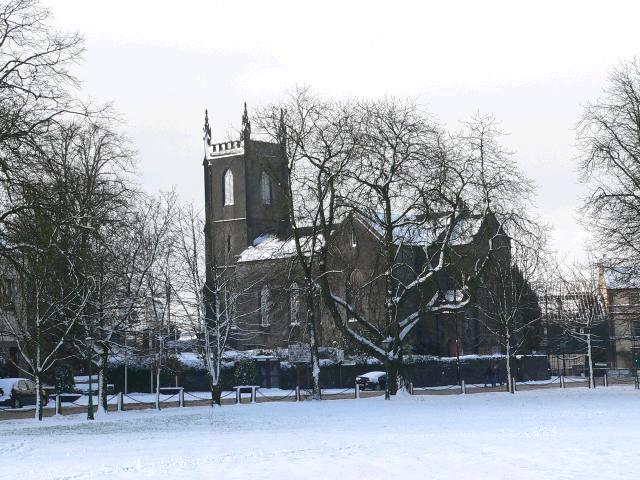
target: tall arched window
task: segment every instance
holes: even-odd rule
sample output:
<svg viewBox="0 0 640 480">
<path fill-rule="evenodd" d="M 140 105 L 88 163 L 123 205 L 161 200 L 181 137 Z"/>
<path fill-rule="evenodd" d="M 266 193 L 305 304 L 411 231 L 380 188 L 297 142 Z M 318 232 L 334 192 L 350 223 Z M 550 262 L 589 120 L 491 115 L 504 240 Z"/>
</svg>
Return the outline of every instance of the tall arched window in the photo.
<svg viewBox="0 0 640 480">
<path fill-rule="evenodd" d="M 268 327 L 270 323 L 269 321 L 270 299 L 270 290 L 266 285 L 261 288 L 260 294 L 260 323 L 262 327 Z"/>
<path fill-rule="evenodd" d="M 231 170 L 227 169 L 224 174 L 224 181 L 223 185 L 224 195 L 224 205 L 233 205 L 234 203 L 233 178 L 233 174 Z"/>
<path fill-rule="evenodd" d="M 299 288 L 296 282 L 293 282 L 290 287 L 289 297 L 290 317 L 290 325 L 299 325 Z"/>
<path fill-rule="evenodd" d="M 270 177 L 265 173 L 267 172 L 262 172 L 261 177 L 261 189 L 262 203 L 265 205 L 271 205 L 272 201 L 272 192 L 271 181 Z"/>
<path fill-rule="evenodd" d="M 365 283 L 364 276 L 360 270 L 356 268 L 351 273 L 347 284 L 346 293 L 347 301 L 359 314 L 363 314 L 363 303 L 362 298 L 363 294 L 362 289 Z M 356 322 L 356 319 L 347 310 L 347 318 L 349 322 Z"/>
</svg>

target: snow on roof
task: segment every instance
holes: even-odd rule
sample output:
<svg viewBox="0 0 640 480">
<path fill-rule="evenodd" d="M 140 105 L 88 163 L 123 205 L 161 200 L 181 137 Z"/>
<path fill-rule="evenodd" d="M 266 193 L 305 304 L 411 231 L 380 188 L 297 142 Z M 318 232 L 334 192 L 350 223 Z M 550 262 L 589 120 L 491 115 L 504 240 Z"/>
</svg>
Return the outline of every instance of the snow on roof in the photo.
<svg viewBox="0 0 640 480">
<path fill-rule="evenodd" d="M 418 216 L 414 215 L 407 215 L 401 219 L 399 215 L 395 214 L 392 217 L 392 222 L 398 223 L 393 232 L 393 240 L 396 245 L 400 243 L 419 246 L 432 244 L 441 236 L 445 229 L 445 221 L 449 218 L 446 216 L 442 216 L 432 219 L 422 219 Z M 454 226 L 451 237 L 450 245 L 465 245 L 473 242 L 473 237 L 479 230 L 483 220 L 482 216 L 475 215 L 459 219 Z M 382 218 L 379 215 L 379 220 L 367 219 L 362 220 L 372 228 L 380 237 L 384 234 Z"/>
<path fill-rule="evenodd" d="M 610 267 L 604 269 L 604 278 L 607 289 L 633 289 L 640 288 L 640 273 L 634 269 L 626 267 L 616 267 L 614 268 Z"/>
<path fill-rule="evenodd" d="M 295 240 L 291 238 L 284 240 L 270 234 L 262 234 L 253 241 L 253 245 L 244 250 L 240 255 L 238 262 L 248 262 L 275 259 L 289 258 L 296 255 L 296 249 Z M 311 237 L 302 237 L 300 240 L 304 250 L 310 248 Z M 318 235 L 316 244 L 320 245 L 323 237 Z"/>
<path fill-rule="evenodd" d="M 386 372 L 378 371 L 373 371 L 361 375 L 358 377 L 364 377 L 370 380 L 371 381 L 378 381 L 380 377 L 384 376 Z"/>
</svg>

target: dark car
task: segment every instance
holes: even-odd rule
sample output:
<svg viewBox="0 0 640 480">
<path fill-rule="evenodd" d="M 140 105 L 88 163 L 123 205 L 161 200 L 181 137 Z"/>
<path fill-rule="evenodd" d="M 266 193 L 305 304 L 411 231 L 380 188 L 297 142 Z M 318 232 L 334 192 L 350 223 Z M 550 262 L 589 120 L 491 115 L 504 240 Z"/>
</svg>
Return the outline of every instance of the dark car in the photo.
<svg viewBox="0 0 640 480">
<path fill-rule="evenodd" d="M 386 385 L 386 376 L 385 372 L 373 371 L 374 372 L 369 372 L 357 377 L 356 382 L 360 387 L 360 389 L 364 390 L 368 389 L 373 390 L 384 390 Z"/>
<path fill-rule="evenodd" d="M 20 408 L 26 405 L 35 405 L 37 396 L 36 384 L 31 380 L 23 378 L 2 378 L 0 381 L 0 405 L 8 406 L 12 408 Z M 44 405 L 48 404 L 48 397 L 44 393 L 42 399 Z"/>
</svg>

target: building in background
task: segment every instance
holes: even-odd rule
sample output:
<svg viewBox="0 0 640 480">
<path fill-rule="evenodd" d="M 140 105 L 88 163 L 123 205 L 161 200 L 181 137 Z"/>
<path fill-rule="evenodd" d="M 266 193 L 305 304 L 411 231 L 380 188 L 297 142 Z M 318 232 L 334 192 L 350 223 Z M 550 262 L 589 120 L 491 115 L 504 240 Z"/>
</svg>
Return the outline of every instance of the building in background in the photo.
<svg viewBox="0 0 640 480">
<path fill-rule="evenodd" d="M 634 371 L 640 368 L 640 275 L 635 271 L 625 268 L 613 268 L 599 265 L 599 284 L 609 316 L 609 334 L 610 340 L 608 360 L 610 368 L 625 371 Z"/>
</svg>

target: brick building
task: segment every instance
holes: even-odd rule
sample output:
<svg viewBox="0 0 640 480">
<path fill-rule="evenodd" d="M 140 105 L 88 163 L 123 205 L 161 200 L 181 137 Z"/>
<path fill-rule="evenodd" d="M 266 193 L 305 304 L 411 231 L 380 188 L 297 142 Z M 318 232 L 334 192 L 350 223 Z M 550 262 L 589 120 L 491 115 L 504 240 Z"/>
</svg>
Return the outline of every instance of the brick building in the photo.
<svg viewBox="0 0 640 480">
<path fill-rule="evenodd" d="M 634 271 L 624 268 L 608 268 L 599 264 L 599 285 L 603 296 L 609 319 L 609 334 L 610 342 L 608 363 L 610 368 L 625 370 L 634 370 L 640 368 L 640 276 Z"/>
</svg>

